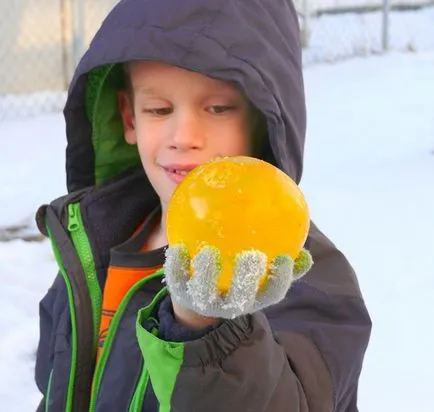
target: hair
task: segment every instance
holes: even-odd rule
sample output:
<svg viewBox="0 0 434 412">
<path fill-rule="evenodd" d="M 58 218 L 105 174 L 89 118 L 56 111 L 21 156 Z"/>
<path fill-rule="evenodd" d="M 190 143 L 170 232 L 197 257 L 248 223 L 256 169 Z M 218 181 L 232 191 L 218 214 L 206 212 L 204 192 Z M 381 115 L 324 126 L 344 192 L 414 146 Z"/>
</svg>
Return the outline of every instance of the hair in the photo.
<svg viewBox="0 0 434 412">
<path fill-rule="evenodd" d="M 122 64 L 123 78 L 122 86 L 123 90 L 127 93 L 131 101 L 132 102 L 133 102 L 134 92 L 131 80 L 131 66 L 132 62 L 126 62 Z"/>
</svg>

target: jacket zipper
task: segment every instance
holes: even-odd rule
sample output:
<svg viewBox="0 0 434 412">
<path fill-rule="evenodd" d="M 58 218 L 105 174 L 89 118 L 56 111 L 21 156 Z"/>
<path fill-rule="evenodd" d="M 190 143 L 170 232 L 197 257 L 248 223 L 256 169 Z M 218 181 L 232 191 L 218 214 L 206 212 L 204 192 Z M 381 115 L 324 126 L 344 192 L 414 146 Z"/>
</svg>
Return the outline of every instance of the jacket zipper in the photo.
<svg viewBox="0 0 434 412">
<path fill-rule="evenodd" d="M 91 300 L 93 325 L 93 349 L 95 353 L 97 349 L 99 325 L 100 324 L 102 301 L 102 292 L 97 277 L 96 269 L 92 251 L 88 237 L 84 228 L 80 207 L 80 203 L 73 203 L 68 205 L 68 231 L 70 232 L 72 240 L 82 265 Z"/>
<path fill-rule="evenodd" d="M 46 211 L 46 229 L 51 241 L 58 265 L 63 277 L 67 288 L 71 322 L 71 361 L 69 381 L 64 410 L 66 412 L 82 412 L 88 409 L 90 393 L 90 387 L 96 352 L 92 350 L 93 342 L 93 330 L 92 317 L 87 314 L 93 310 L 84 270 L 81 266 L 81 259 L 75 249 L 71 234 L 67 232 L 52 208 L 48 207 Z M 73 217 L 71 227 L 75 229 Z M 69 228 L 69 222 L 65 225 Z M 81 267 L 76 268 L 77 264 Z"/>
<path fill-rule="evenodd" d="M 132 297 L 145 283 L 155 278 L 162 276 L 163 270 L 160 269 L 155 273 L 140 280 L 129 290 L 122 300 L 110 324 L 99 361 L 96 366 L 92 388 L 89 412 L 94 412 L 95 410 L 101 382 L 111 349 L 119 325 L 123 315 Z M 167 294 L 166 288 L 162 288 L 155 296 L 150 305 L 154 304 L 161 299 L 161 297 Z M 144 376 L 142 385 L 147 385 L 148 381 L 146 381 Z M 139 382 L 142 381 L 142 375 Z"/>
<path fill-rule="evenodd" d="M 65 403 L 65 412 L 72 412 L 73 397 L 75 382 L 77 359 L 77 325 L 75 312 L 73 288 L 69 277 L 65 269 L 56 243 L 51 233 L 49 226 L 47 224 L 47 232 L 52 244 L 53 251 L 60 271 L 64 280 L 67 290 L 71 321 L 71 362 L 67 393 Z"/>
</svg>

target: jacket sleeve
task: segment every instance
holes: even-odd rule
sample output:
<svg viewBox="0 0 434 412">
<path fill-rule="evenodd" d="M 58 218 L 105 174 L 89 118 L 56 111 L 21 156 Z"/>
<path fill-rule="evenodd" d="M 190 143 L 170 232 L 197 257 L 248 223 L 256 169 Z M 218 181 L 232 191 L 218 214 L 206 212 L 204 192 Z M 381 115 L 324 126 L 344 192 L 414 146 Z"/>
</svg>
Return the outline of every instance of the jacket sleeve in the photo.
<svg viewBox="0 0 434 412">
<path fill-rule="evenodd" d="M 174 342 L 184 342 L 199 339 L 216 328 L 219 324 L 196 330 L 189 329 L 180 324 L 175 317 L 171 297 L 168 295 L 161 303 L 158 309 L 158 319 L 159 323 L 158 328 L 158 335 L 162 340 Z"/>
<path fill-rule="evenodd" d="M 178 344 L 148 344 L 142 341 L 141 346 L 157 398 L 171 410 L 179 412 L 211 410 L 216 411 L 239 410 L 265 412 L 304 412 L 357 411 L 357 388 L 363 360 L 370 336 L 371 321 L 363 300 L 354 272 L 342 254 L 314 227 L 311 232 L 309 248 L 314 258 L 315 263 L 311 271 L 300 281 L 294 284 L 284 301 L 264 311 L 226 321 L 200 338 Z M 177 359 L 176 376 L 171 382 L 160 366 L 170 358 Z"/>
<path fill-rule="evenodd" d="M 42 394 L 43 398 L 37 410 L 38 412 L 45 410 L 45 396 L 47 392 L 49 380 L 53 363 L 53 350 L 55 333 L 54 326 L 56 322 L 56 301 L 58 294 L 58 289 L 61 283 L 61 275 L 57 275 L 52 285 L 39 304 L 39 341 L 36 354 L 35 377 L 36 384 L 39 390 Z"/>
</svg>

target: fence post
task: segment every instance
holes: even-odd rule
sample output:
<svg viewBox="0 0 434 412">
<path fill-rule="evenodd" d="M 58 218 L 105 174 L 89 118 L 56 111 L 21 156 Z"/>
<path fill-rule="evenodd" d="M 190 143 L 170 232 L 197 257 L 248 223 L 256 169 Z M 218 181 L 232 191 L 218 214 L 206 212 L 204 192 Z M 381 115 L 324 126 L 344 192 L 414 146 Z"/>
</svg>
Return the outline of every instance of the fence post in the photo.
<svg viewBox="0 0 434 412">
<path fill-rule="evenodd" d="M 84 52 L 85 48 L 85 3 L 84 5 L 85 0 L 73 0 L 72 6 L 73 32 L 73 63 L 75 67 L 78 64 Z"/>
<path fill-rule="evenodd" d="M 382 6 L 382 46 L 383 52 L 385 52 L 389 50 L 389 20 L 390 4 L 390 0 L 381 0 L 383 1 Z"/>
<path fill-rule="evenodd" d="M 311 0 L 303 0 L 303 23 L 301 35 L 302 47 L 306 49 L 309 45 L 310 39 L 310 12 L 309 1 Z"/>
</svg>

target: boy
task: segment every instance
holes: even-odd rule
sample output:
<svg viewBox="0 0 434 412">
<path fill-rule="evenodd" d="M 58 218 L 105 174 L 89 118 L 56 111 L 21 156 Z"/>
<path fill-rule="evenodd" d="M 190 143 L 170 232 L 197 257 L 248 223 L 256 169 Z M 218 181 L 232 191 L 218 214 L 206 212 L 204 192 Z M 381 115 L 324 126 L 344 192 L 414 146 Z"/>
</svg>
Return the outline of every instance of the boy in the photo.
<svg viewBox="0 0 434 412">
<path fill-rule="evenodd" d="M 40 209 L 36 218 L 41 231 L 51 238 L 61 272 L 39 306 L 41 333 L 36 366 L 36 383 L 44 396 L 38 411 L 311 411 L 357 411 L 357 386 L 371 325 L 356 279 L 346 259 L 312 223 L 307 245 L 315 263 L 310 273 L 293 285 L 284 301 L 257 312 L 225 320 L 204 317 L 172 301 L 162 288 L 161 273 L 166 243 L 164 222 L 167 204 L 177 184 L 190 169 L 217 156 L 254 155 L 272 163 L 300 182 L 305 131 L 305 107 L 297 15 L 291 2 L 255 0 L 124 0 L 118 4 L 106 19 L 80 63 L 72 81 L 65 110 L 68 143 L 66 164 L 69 194 Z"/>
</svg>

